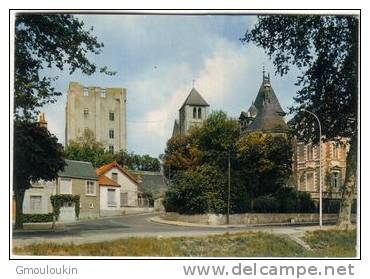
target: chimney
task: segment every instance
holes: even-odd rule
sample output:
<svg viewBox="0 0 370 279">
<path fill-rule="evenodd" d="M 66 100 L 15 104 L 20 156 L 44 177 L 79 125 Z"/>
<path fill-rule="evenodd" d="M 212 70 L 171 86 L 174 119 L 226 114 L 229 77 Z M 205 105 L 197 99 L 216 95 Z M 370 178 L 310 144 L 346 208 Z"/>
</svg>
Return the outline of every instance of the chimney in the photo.
<svg viewBox="0 0 370 279">
<path fill-rule="evenodd" d="M 45 113 L 43 112 L 39 114 L 39 118 L 38 120 L 40 127 L 48 128 L 47 127 L 47 122 L 45 118 Z"/>
</svg>

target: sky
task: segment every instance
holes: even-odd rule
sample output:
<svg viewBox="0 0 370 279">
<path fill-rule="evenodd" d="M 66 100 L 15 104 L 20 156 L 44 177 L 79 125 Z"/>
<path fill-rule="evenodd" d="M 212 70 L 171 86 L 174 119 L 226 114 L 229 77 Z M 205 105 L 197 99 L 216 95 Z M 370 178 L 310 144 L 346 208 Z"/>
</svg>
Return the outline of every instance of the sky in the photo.
<svg viewBox="0 0 370 279">
<path fill-rule="evenodd" d="M 247 110 L 256 96 L 262 80 L 262 66 L 271 73 L 271 84 L 284 110 L 293 105 L 293 97 L 298 89 L 294 84 L 298 73 L 294 70 L 284 77 L 276 76 L 272 63 L 263 50 L 252 44 L 244 45 L 240 41 L 247 29 L 251 29 L 256 21 L 256 16 L 176 15 L 78 15 L 87 28 L 93 26 L 93 33 L 104 46 L 102 53 L 89 58 L 99 65 L 106 65 L 109 69 L 118 72 L 114 77 L 98 73 L 90 76 L 85 75 L 78 71 L 70 76 L 68 71 L 51 70 L 46 74 L 60 76 L 54 84 L 55 88 L 63 93 L 54 104 L 48 104 L 42 108 L 47 117 L 49 130 L 57 136 L 60 142 L 64 144 L 65 114 L 66 93 L 70 81 L 76 81 L 86 86 L 113 87 L 122 87 L 127 89 L 127 125 L 128 151 L 140 154 L 148 154 L 155 157 L 164 152 L 167 140 L 171 137 L 174 121 L 178 116 L 178 111 L 192 88 L 194 79 L 195 87 L 210 105 L 210 110 L 224 110 L 229 116 L 237 118 L 242 110 Z"/>
</svg>

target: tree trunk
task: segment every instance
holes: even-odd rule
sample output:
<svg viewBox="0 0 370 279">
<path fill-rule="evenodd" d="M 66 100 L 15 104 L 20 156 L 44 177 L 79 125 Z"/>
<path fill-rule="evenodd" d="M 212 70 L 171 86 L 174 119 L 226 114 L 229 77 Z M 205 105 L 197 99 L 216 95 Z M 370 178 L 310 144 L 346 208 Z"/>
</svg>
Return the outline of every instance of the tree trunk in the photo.
<svg viewBox="0 0 370 279">
<path fill-rule="evenodd" d="M 15 189 L 14 191 L 15 193 L 16 211 L 15 225 L 15 229 L 23 229 L 23 203 L 24 199 L 25 191 L 24 189 L 19 190 Z"/>
<path fill-rule="evenodd" d="M 357 183 L 357 136 L 353 136 L 350 142 L 350 147 L 347 158 L 346 165 L 346 174 L 344 186 L 342 192 L 342 196 L 339 215 L 337 226 L 341 229 L 345 230 L 349 228 L 351 224 L 351 209 Z"/>
</svg>

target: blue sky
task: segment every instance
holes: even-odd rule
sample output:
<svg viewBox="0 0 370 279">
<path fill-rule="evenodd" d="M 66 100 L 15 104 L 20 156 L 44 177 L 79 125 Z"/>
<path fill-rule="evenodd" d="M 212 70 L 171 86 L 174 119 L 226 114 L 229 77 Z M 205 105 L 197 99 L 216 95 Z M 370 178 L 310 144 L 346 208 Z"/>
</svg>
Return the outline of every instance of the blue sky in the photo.
<svg viewBox="0 0 370 279">
<path fill-rule="evenodd" d="M 178 110 L 192 88 L 192 80 L 195 80 L 195 86 L 210 105 L 210 110 L 223 110 L 233 117 L 238 117 L 241 110 L 247 110 L 257 94 L 262 78 L 262 64 L 271 72 L 271 83 L 284 109 L 292 105 L 297 88 L 294 84 L 297 72 L 293 71 L 285 77 L 275 76 L 272 63 L 262 50 L 252 45 L 243 45 L 240 40 L 247 28 L 251 28 L 256 20 L 255 16 L 219 16 L 205 15 L 201 16 L 157 15 L 83 15 L 77 16 L 85 22 L 86 28 L 94 26 L 93 34 L 105 45 L 102 54 L 90 58 L 99 65 L 107 65 L 111 70 L 118 71 L 114 77 L 101 74 L 87 76 L 77 72 L 71 75 L 66 72 L 52 70 L 49 75 L 59 75 L 59 79 L 55 82 L 55 87 L 63 93 L 55 104 L 46 105 L 43 109 L 46 114 L 51 132 L 57 135 L 60 142 L 64 144 L 64 136 L 65 118 L 64 113 L 68 83 L 72 81 L 77 81 L 87 86 L 116 87 L 127 87 L 127 100 L 128 151 L 156 156 L 164 152 L 166 141 L 171 135 L 174 121 L 178 116 Z"/>
</svg>

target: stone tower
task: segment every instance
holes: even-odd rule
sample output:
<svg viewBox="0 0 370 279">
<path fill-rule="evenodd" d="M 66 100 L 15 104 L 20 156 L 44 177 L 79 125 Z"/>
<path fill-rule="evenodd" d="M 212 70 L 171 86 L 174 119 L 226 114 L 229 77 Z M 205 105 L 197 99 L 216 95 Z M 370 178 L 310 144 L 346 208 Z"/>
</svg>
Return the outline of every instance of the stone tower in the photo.
<svg viewBox="0 0 370 279">
<path fill-rule="evenodd" d="M 179 120 L 175 120 L 173 132 L 173 136 L 178 134 L 183 135 L 187 133 L 190 127 L 199 125 L 208 117 L 209 109 L 209 105 L 195 88 L 193 87 L 185 101 L 179 110 Z"/>
<path fill-rule="evenodd" d="M 289 130 L 284 118 L 285 114 L 279 102 L 271 85 L 270 79 L 270 75 L 265 76 L 265 71 L 263 71 L 263 77 L 261 86 L 255 100 L 250 107 L 247 112 L 242 111 L 239 118 L 240 126 L 242 132 L 247 132 L 260 131 L 265 133 L 280 134 L 285 135 Z"/>
<path fill-rule="evenodd" d="M 127 147 L 126 112 L 126 88 L 113 88 L 87 87 L 75 82 L 70 82 L 69 87 L 65 112 L 66 121 L 65 132 L 65 143 L 67 146 L 70 140 L 74 140 L 83 135 L 85 130 L 88 129 L 93 132 L 97 141 L 102 143 L 106 149 L 113 153 L 120 150 L 125 150 Z"/>
</svg>

